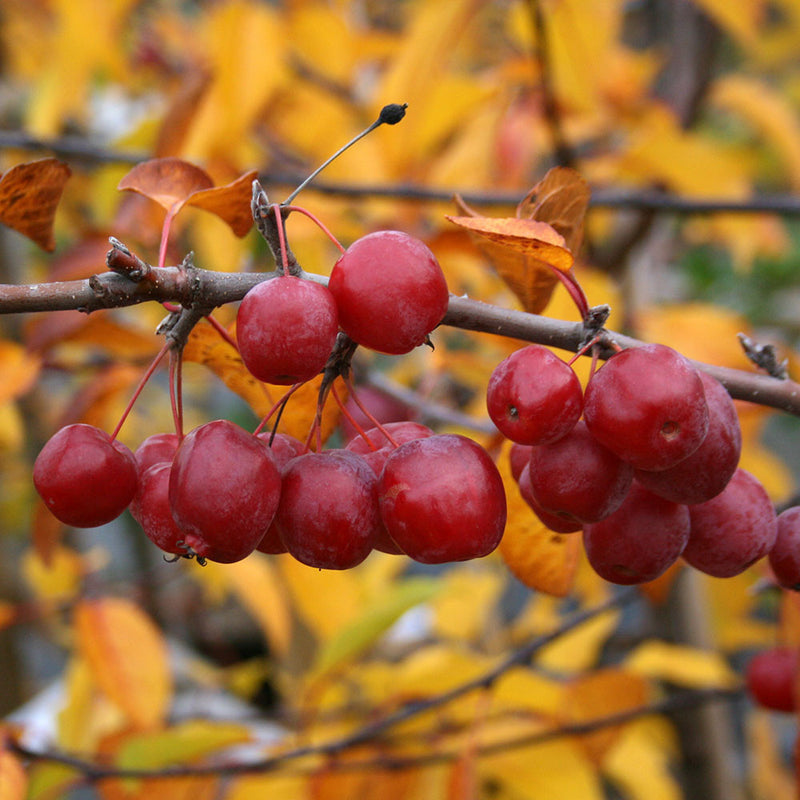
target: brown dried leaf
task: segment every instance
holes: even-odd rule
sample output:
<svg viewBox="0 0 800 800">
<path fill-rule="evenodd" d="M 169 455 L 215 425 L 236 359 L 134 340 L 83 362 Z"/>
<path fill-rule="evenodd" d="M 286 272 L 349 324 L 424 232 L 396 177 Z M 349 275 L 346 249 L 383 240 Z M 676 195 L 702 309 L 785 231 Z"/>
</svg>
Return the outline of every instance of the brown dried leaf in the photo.
<svg viewBox="0 0 800 800">
<path fill-rule="evenodd" d="M 477 244 L 528 312 L 539 313 L 547 306 L 558 279 L 554 269 L 566 272 L 571 268 L 582 239 L 584 219 L 590 196 L 588 185 L 575 171 L 567 168 L 553 168 L 519 204 L 516 218 L 494 219 L 481 216 L 456 196 L 456 204 L 464 217 L 447 217 L 455 223 L 468 229 L 474 236 Z"/>
<path fill-rule="evenodd" d="M 545 221 L 556 230 L 564 239 L 566 246 L 575 257 L 582 242 L 585 215 L 590 201 L 590 189 L 585 180 L 574 170 L 564 167 L 557 167 L 550 170 L 540 182 L 535 185 L 531 191 L 518 206 L 517 213 L 518 218 Z"/>
<path fill-rule="evenodd" d="M 181 159 L 172 157 L 153 159 L 137 164 L 119 183 L 118 189 L 132 191 L 154 200 L 172 214 L 176 214 L 193 193 L 213 188 L 213 181 L 203 169 Z"/>
<path fill-rule="evenodd" d="M 196 192 L 189 197 L 185 204 L 198 207 L 215 214 L 228 224 L 235 234 L 240 237 L 245 236 L 253 225 L 253 219 L 250 204 L 253 180 L 259 175 L 255 169 L 244 174 L 231 183 L 224 186 L 211 188 Z"/>
<path fill-rule="evenodd" d="M 67 164 L 54 158 L 49 158 L 13 166 L 0 179 L 0 222 L 28 237 L 47 252 L 55 249 L 53 226 L 55 214 L 65 184 L 72 172 Z"/>
<path fill-rule="evenodd" d="M 540 313 L 546 306 L 558 281 L 555 269 L 568 271 L 573 264 L 572 254 L 565 248 L 563 238 L 547 223 L 513 218 L 459 217 L 448 216 L 451 221 L 467 230 L 476 237 L 476 243 L 521 303 L 524 309 L 532 313 Z"/>
</svg>

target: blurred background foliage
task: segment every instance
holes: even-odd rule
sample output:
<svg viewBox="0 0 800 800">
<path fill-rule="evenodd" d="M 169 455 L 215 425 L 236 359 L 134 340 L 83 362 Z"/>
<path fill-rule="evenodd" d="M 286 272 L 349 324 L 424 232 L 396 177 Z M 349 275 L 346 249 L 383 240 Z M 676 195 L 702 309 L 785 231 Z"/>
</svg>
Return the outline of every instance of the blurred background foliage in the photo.
<svg viewBox="0 0 800 800">
<path fill-rule="evenodd" d="M 796 377 L 798 336 L 797 189 L 800 185 L 800 8 L 796 0 L 359 0 L 215 0 L 5 0 L 0 7 L 0 170 L 53 154 L 73 169 L 55 219 L 55 250 L 47 255 L 13 232 L 0 230 L 0 271 L 5 284 L 83 278 L 102 270 L 111 234 L 155 264 L 164 209 L 116 186 L 136 162 L 172 156 L 200 165 L 219 187 L 255 168 L 272 200 L 279 200 L 329 154 L 372 121 L 386 102 L 409 103 L 399 127 L 381 127 L 336 162 L 298 199 L 346 244 L 372 229 L 399 228 L 427 240 L 443 265 L 451 292 L 513 308 L 519 302 L 465 235 L 446 221 L 455 191 L 487 216 L 512 216 L 517 204 L 553 165 L 572 166 L 594 189 L 583 250 L 574 269 L 591 302 L 611 304 L 610 328 L 664 343 L 708 363 L 752 370 L 735 339 L 739 331 L 776 344 Z M 235 565 L 165 564 L 131 519 L 91 531 L 61 531 L 36 504 L 29 471 L 41 443 L 65 421 L 89 421 L 111 430 L 161 341 L 153 334 L 164 309 L 143 306 L 88 316 L 69 312 L 2 319 L 0 420 L 1 706 L 15 740 L 34 750 L 70 753 L 93 764 L 155 770 L 217 758 L 240 762 L 351 734 L 411 701 L 430 700 L 493 669 L 508 652 L 616 593 L 585 565 L 578 547 L 563 559 L 524 506 L 510 499 L 512 524 L 532 535 L 528 587 L 512 576 L 499 556 L 434 572 L 378 552 L 348 573 L 320 573 L 284 557 L 255 557 Z M 800 641 L 797 600 L 771 587 L 761 565 L 724 582 L 677 569 L 630 604 L 563 635 L 496 679 L 354 748 L 279 764 L 265 775 L 97 782 L 88 768 L 0 753 L 1 797 L 224 797 L 541 798 L 792 797 L 795 793 L 791 759 L 794 722 L 754 708 L 745 700 L 640 718 L 584 736 L 565 735 L 525 745 L 526 738 L 694 691 L 735 689 L 748 652 L 778 642 Z M 356 378 L 412 400 L 408 413 L 445 431 L 467 432 L 499 454 L 483 405 L 487 376 L 520 342 L 445 328 L 435 333 L 436 349 L 396 359 L 359 353 Z M 742 465 L 758 476 L 779 506 L 798 490 L 800 428 L 796 419 L 750 404 L 739 404 L 745 443 Z M 223 271 L 271 269 L 267 249 L 254 231 L 240 238 L 217 216 L 186 206 L 171 229 L 167 264 L 194 250 L 197 266 Z M 214 344 L 199 339 L 200 355 L 185 370 L 187 427 L 224 415 L 252 428 L 257 422 L 253 392 L 228 390 L 237 368 L 216 365 Z M 172 425 L 166 378 L 159 374 L 142 395 L 120 437 L 131 446 Z M 294 215 L 287 229 L 304 269 L 327 275 L 339 252 L 309 221 Z M 285 424 L 304 429 L 313 410 L 313 394 L 290 405 Z M 559 287 L 544 313 L 555 318 L 578 319 L 570 300 Z M 667 214 L 642 202 L 652 191 L 677 199 Z M 782 214 L 747 210 L 764 196 L 785 201 Z M 559 597 L 541 590 L 545 577 L 556 574 Z M 506 740 L 518 743 L 482 756 L 480 749 Z M 680 207 L 699 200 L 712 206 L 703 214 Z M 230 325 L 236 309 L 222 308 L 217 317 Z"/>
</svg>

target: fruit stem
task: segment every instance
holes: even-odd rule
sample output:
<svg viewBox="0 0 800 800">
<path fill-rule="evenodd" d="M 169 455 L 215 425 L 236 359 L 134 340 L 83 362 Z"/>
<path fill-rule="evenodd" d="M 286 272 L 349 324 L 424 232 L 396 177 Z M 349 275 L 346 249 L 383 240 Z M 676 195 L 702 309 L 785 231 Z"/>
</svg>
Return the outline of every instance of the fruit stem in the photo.
<svg viewBox="0 0 800 800">
<path fill-rule="evenodd" d="M 115 440 L 122 426 L 129 415 L 136 401 L 150 378 L 155 371 L 164 356 L 172 346 L 171 342 L 167 341 L 153 360 L 144 373 L 120 419 L 110 436 L 111 441 Z"/>
<path fill-rule="evenodd" d="M 284 275 L 288 274 L 288 260 L 285 235 L 284 222 L 281 211 L 281 207 L 277 205 L 273 205 L 274 212 L 276 217 L 277 229 L 277 233 L 279 241 L 279 245 L 281 256 L 281 263 L 282 271 Z"/>
<path fill-rule="evenodd" d="M 548 265 L 565 287 L 567 291 L 577 307 L 583 321 L 590 315 L 591 310 L 586 296 L 582 288 L 575 277 L 571 272 L 565 272 L 553 266 Z"/>
<path fill-rule="evenodd" d="M 397 448 L 399 445 L 384 426 L 378 421 L 360 401 L 354 386 L 349 378 L 345 378 L 345 382 L 353 399 L 357 406 L 373 424 L 386 438 L 393 447 Z M 376 449 L 365 435 L 362 434 L 369 445 L 374 449 Z"/>
<path fill-rule="evenodd" d="M 174 216 L 173 211 L 168 211 L 165 217 L 162 229 L 161 239 L 159 248 L 158 267 L 163 268 L 166 263 L 167 246 Z"/>
<path fill-rule="evenodd" d="M 173 348 L 170 352 L 170 397 L 175 429 L 181 441 L 184 435 L 183 426 L 182 385 L 182 350 Z"/>
<path fill-rule="evenodd" d="M 273 430 L 273 437 L 279 421 L 287 402 L 291 396 L 303 383 L 299 382 L 290 387 L 288 391 L 284 394 L 278 402 L 276 402 L 266 415 L 262 419 L 259 424 L 253 432 L 253 436 L 259 434 L 266 424 L 275 413 L 280 410 L 277 420 L 276 418 L 275 430 Z M 270 445 L 272 440 L 271 438 Z"/>
<path fill-rule="evenodd" d="M 207 320 L 225 342 L 235 349 L 238 353 L 238 344 L 223 325 L 211 314 L 206 316 Z"/>
<path fill-rule="evenodd" d="M 372 450 L 375 451 L 378 449 L 367 436 L 365 431 L 355 418 L 346 407 L 345 403 L 343 402 L 334 386 L 331 387 L 331 392 L 342 414 L 354 428 L 359 436 L 364 439 Z"/>
<path fill-rule="evenodd" d="M 306 216 L 316 224 L 342 253 L 346 252 L 344 247 L 335 236 L 324 224 L 320 219 L 303 207 L 291 205 L 282 205 L 282 208 L 286 211 L 296 211 Z"/>
<path fill-rule="evenodd" d="M 314 171 L 283 201 L 282 206 L 288 206 L 296 196 L 324 169 L 333 161 L 359 140 L 367 135 L 382 124 L 395 124 L 403 118 L 407 104 L 389 104 L 382 109 L 377 119 L 338 150 Z"/>
</svg>

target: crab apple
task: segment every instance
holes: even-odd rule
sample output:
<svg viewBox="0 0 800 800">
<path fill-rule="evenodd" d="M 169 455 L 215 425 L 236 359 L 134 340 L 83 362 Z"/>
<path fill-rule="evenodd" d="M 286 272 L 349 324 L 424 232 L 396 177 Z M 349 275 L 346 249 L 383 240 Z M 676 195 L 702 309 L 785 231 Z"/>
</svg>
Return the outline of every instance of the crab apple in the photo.
<svg viewBox="0 0 800 800">
<path fill-rule="evenodd" d="M 358 454 L 343 450 L 332 450 L 318 453 L 310 452 L 292 459 L 284 470 L 281 498 L 276 517 L 281 539 L 291 554 L 304 564 L 321 569 L 348 569 L 362 562 L 373 549 L 376 533 L 380 526 L 376 490 L 376 475 Z"/>
<path fill-rule="evenodd" d="M 800 506 L 793 506 L 781 512 L 777 518 L 777 535 L 776 540 L 768 555 L 768 561 L 776 580 L 780 586 L 789 589 L 800 590 Z"/>
<path fill-rule="evenodd" d="M 741 450 L 742 437 L 738 415 L 733 400 L 720 382 L 703 372 L 698 372 L 703 384 L 709 412 L 709 427 L 706 435 L 699 447 L 689 456 L 666 470 L 656 471 L 637 470 L 636 479 L 651 491 L 674 502 L 692 504 L 706 502 L 721 493 L 737 469 Z"/>
<path fill-rule="evenodd" d="M 731 577 L 741 573 L 758 560 L 767 555 L 775 543 L 778 529 L 775 511 L 768 495 L 761 483 L 747 471 L 739 467 L 726 487 L 719 495 L 704 503 L 689 506 L 691 521 L 691 533 L 683 557 L 689 564 L 702 572 L 717 577 Z"/>
<path fill-rule="evenodd" d="M 202 558 L 225 563 L 241 560 L 253 551 L 266 533 L 277 509 L 281 487 L 280 471 L 265 443 L 235 424 L 226 420 L 216 420 L 197 427 L 185 436 L 174 458 L 169 485 L 169 499 L 176 524 L 184 531 L 184 540 L 188 548 Z"/>
<path fill-rule="evenodd" d="M 777 711 L 792 712 L 797 709 L 795 686 L 797 681 L 798 665 L 798 653 L 796 649 L 784 646 L 776 646 L 757 653 L 747 665 L 745 679 L 748 692 L 756 703 L 764 708 Z"/>
<path fill-rule="evenodd" d="M 520 481 L 520 477 L 523 471 L 524 467 L 528 465 L 533 447 L 529 445 L 522 445 L 515 442 L 511 446 L 509 452 L 509 460 L 512 476 L 518 484 Z"/>
<path fill-rule="evenodd" d="M 579 380 L 570 366 L 545 347 L 537 345 L 530 345 L 514 352 L 495 367 L 488 383 L 486 400 L 488 413 L 500 432 L 513 442 L 525 445 L 536 445 L 554 442 L 569 432 L 581 416 L 583 405 L 583 391 Z"/>
<path fill-rule="evenodd" d="M 131 502 L 137 487 L 137 470 L 133 454 L 127 447 L 98 428 L 87 424 L 78 423 L 65 426 L 52 436 L 36 458 L 33 469 L 33 481 L 38 493 L 52 514 L 63 523 L 76 527 L 88 528 L 106 524 L 120 515 Z"/>
<path fill-rule="evenodd" d="M 150 467 L 158 463 L 167 461 L 171 462 L 180 443 L 180 437 L 175 433 L 156 433 L 144 439 L 134 452 L 134 457 L 136 461 L 137 470 L 140 476 Z"/>
<path fill-rule="evenodd" d="M 258 433 L 256 437 L 268 444 L 271 453 L 281 473 L 288 462 L 297 456 L 307 451 L 305 445 L 293 436 L 283 433 L 274 433 L 265 431 Z M 257 546 L 258 551 L 268 554 L 280 554 L 288 552 L 280 537 L 276 521 L 274 518 L 266 533 Z"/>
<path fill-rule="evenodd" d="M 560 533 L 570 533 L 582 530 L 583 524 L 573 517 L 567 516 L 561 516 L 547 512 L 538 503 L 531 492 L 529 472 L 530 466 L 527 462 L 523 468 L 518 481 L 519 490 L 522 497 L 541 522 L 550 530 Z"/>
<path fill-rule="evenodd" d="M 445 277 L 435 256 L 422 241 L 400 231 L 376 231 L 353 242 L 332 268 L 328 286 L 336 301 L 340 324 L 345 333 L 357 343 L 376 351 L 391 354 L 404 354 L 424 343 L 428 335 L 441 321 L 447 311 L 449 295 Z"/>
<path fill-rule="evenodd" d="M 386 447 L 394 448 L 406 442 L 421 438 L 426 438 L 434 435 L 434 431 L 421 423 L 406 420 L 383 424 L 381 428 L 375 427 L 365 431 L 363 435 L 358 435 L 347 443 L 346 449 L 362 455 Z M 387 438 L 387 434 L 391 437 L 391 441 Z"/>
<path fill-rule="evenodd" d="M 584 418 L 592 435 L 621 458 L 644 470 L 663 470 L 673 466 L 696 450 L 706 435 L 709 425 L 709 413 L 702 381 L 698 373 L 683 356 L 665 345 L 651 344 L 624 350 L 612 356 L 591 378 L 585 391 Z"/>
<path fill-rule="evenodd" d="M 439 563 L 483 557 L 493 551 L 500 542 L 505 526 L 507 510 L 503 483 L 497 468 L 486 450 L 473 440 L 457 434 L 443 434 L 407 442 L 396 449 L 387 459 L 378 482 L 378 494 L 382 519 L 393 541 L 411 558 L 424 563 Z"/>
<path fill-rule="evenodd" d="M 130 506 L 131 514 L 141 526 L 146 536 L 164 552 L 176 555 L 186 555 L 188 550 L 184 542 L 184 534 L 174 520 L 169 499 L 169 485 L 172 462 L 162 461 L 152 465 L 140 474 L 137 492 Z"/>
<path fill-rule="evenodd" d="M 337 307 L 332 295 L 324 285 L 294 276 L 285 275 L 259 283 L 248 291 L 240 305 L 237 317 L 237 341 L 240 353 L 247 368 L 257 379 L 271 384 L 290 385 L 311 379 L 323 369 L 334 345 L 338 331 Z"/>
<path fill-rule="evenodd" d="M 690 521 L 688 508 L 655 495 L 634 481 L 620 508 L 602 521 L 583 526 L 583 541 L 589 563 L 602 578 L 617 584 L 637 584 L 655 579 L 677 561 L 685 547 L 689 537 Z"/>
<path fill-rule="evenodd" d="M 532 448 L 529 464 L 529 482 L 532 496 L 543 510 L 562 518 L 583 523 L 599 521 L 615 511 L 623 501 L 633 481 L 633 468 L 596 440 L 591 434 L 583 421 L 579 421 L 568 434 L 552 444 L 539 445 Z"/>
</svg>

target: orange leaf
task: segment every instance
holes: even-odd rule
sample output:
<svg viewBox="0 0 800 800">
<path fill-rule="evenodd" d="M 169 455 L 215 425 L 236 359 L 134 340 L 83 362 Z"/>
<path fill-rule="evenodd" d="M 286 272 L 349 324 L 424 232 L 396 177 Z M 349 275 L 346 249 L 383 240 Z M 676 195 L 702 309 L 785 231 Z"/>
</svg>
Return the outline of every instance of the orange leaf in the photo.
<svg viewBox="0 0 800 800">
<path fill-rule="evenodd" d="M 566 271 L 571 268 L 573 261 L 572 255 L 566 247 L 564 238 L 548 223 L 527 219 L 507 218 L 469 217 L 446 216 L 450 221 L 491 242 L 514 249 L 518 253 L 532 257 L 562 271 Z"/>
<path fill-rule="evenodd" d="M 616 668 L 606 668 L 575 679 L 567 686 L 564 699 L 565 723 L 583 723 L 644 706 L 648 698 L 648 686 L 644 678 L 633 673 Z M 613 726 L 604 726 L 598 730 L 580 737 L 581 744 L 587 749 L 590 758 L 600 763 L 604 755 L 617 739 L 623 728 L 622 724 Z"/>
<path fill-rule="evenodd" d="M 518 218 L 544 221 L 554 228 L 564 239 L 566 246 L 574 256 L 578 253 L 582 242 L 585 215 L 588 208 L 591 193 L 588 184 L 576 171 L 565 167 L 557 167 L 548 171 L 545 176 L 530 192 L 518 206 L 517 213 Z"/>
<path fill-rule="evenodd" d="M 49 158 L 13 166 L 0 179 L 0 222 L 28 237 L 45 250 L 50 251 L 55 249 L 53 226 L 55 214 L 65 184 L 71 174 L 70 166 L 54 158 Z"/>
<path fill-rule="evenodd" d="M 49 510 L 41 500 L 37 499 L 33 511 L 31 528 L 32 534 L 32 544 L 35 551 L 45 565 L 49 567 L 57 547 L 60 543 L 65 527 Z"/>
<path fill-rule="evenodd" d="M 555 168 L 550 170 L 519 204 L 515 218 L 492 219 L 480 216 L 456 197 L 457 205 L 466 217 L 448 217 L 452 222 L 468 229 L 478 240 L 478 245 L 526 310 L 532 313 L 539 313 L 547 306 L 558 279 L 553 270 L 568 271 L 571 267 L 582 240 L 584 220 L 589 201 L 590 193 L 588 186 L 578 173 L 568 168 Z"/>
<path fill-rule="evenodd" d="M 118 598 L 104 598 L 80 603 L 75 607 L 75 629 L 78 648 L 85 658 L 99 687 L 127 716 L 133 725 L 142 729 L 155 727 L 164 721 L 171 701 L 172 685 L 166 646 L 159 630 L 139 608 L 129 601 Z"/>
<path fill-rule="evenodd" d="M 25 770 L 19 759 L 12 753 L 4 749 L 0 754 L 0 800 L 23 800 L 27 796 L 28 778 Z"/>
<path fill-rule="evenodd" d="M 33 384 L 38 376 L 41 366 L 40 358 L 19 345 L 12 342 L 0 339 L 0 373 L 2 380 L 0 387 L 0 405 L 25 393 Z"/>
<path fill-rule="evenodd" d="M 209 175 L 201 168 L 175 157 L 148 160 L 137 165 L 121 180 L 118 186 L 118 190 L 130 190 L 145 196 L 157 202 L 171 214 L 176 214 L 193 193 L 212 188 L 213 182 Z"/>
<path fill-rule="evenodd" d="M 497 465 L 505 485 L 508 509 L 508 521 L 499 548 L 502 557 L 513 574 L 529 588 L 559 597 L 565 596 L 570 592 L 575 579 L 581 548 L 580 536 L 553 532 L 541 523 L 523 499 L 511 473 L 508 455 L 511 443 L 506 443 L 499 456 Z"/>
<path fill-rule="evenodd" d="M 453 222 L 467 229 L 477 237 L 477 244 L 500 276 L 514 293 L 526 311 L 539 314 L 546 306 L 558 281 L 554 269 L 568 270 L 572 264 L 572 256 L 564 246 L 564 238 L 546 223 L 513 218 L 497 219 L 477 217 L 447 217 Z"/>
<path fill-rule="evenodd" d="M 253 225 L 253 219 L 250 204 L 253 180 L 258 176 L 257 171 L 253 170 L 246 173 L 231 183 L 224 186 L 206 189 L 193 193 L 186 202 L 187 205 L 195 206 L 215 214 L 228 224 L 237 236 L 244 237 Z"/>
</svg>

